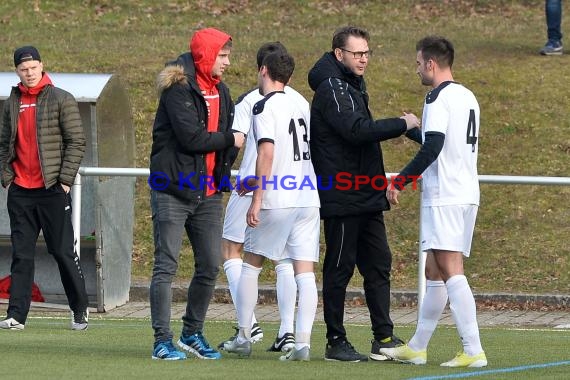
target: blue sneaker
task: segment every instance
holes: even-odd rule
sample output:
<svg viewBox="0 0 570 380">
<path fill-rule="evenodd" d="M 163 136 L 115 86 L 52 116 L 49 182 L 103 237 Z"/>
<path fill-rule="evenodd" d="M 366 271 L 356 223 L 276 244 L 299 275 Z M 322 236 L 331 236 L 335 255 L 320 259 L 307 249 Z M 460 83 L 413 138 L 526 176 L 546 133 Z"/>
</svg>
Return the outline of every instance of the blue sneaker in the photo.
<svg viewBox="0 0 570 380">
<path fill-rule="evenodd" d="M 193 354 L 197 357 L 201 359 L 210 359 L 212 360 L 221 359 L 221 354 L 210 346 L 208 342 L 201 332 L 198 332 L 192 335 L 184 335 L 183 333 L 177 343 L 179 347 L 188 352 Z"/>
<path fill-rule="evenodd" d="M 549 40 L 544 47 L 540 50 L 540 54 L 543 55 L 562 55 L 563 53 L 563 46 L 561 41 L 555 41 Z"/>
<path fill-rule="evenodd" d="M 186 359 L 186 354 L 183 352 L 177 350 L 171 340 L 168 341 L 158 342 L 155 343 L 152 355 L 152 359 L 171 360 L 182 360 Z"/>
</svg>

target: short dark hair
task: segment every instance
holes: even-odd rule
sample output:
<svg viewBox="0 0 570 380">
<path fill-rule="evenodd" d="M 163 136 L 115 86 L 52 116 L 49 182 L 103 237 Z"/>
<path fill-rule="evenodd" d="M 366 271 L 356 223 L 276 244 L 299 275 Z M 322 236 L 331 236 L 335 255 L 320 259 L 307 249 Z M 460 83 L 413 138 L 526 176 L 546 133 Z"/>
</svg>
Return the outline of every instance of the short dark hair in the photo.
<svg viewBox="0 0 570 380">
<path fill-rule="evenodd" d="M 295 67 L 295 63 L 293 57 L 287 53 L 278 52 L 274 52 L 267 55 L 262 62 L 262 66 L 265 66 L 267 69 L 269 77 L 273 80 L 286 84 L 288 83 L 293 73 Z"/>
<path fill-rule="evenodd" d="M 231 50 L 233 46 L 233 43 L 232 38 L 229 38 L 227 42 L 222 46 L 220 50 Z"/>
<path fill-rule="evenodd" d="M 370 39 L 369 33 L 365 29 L 353 26 L 346 26 L 338 29 L 334 32 L 332 42 L 332 48 L 333 52 L 336 48 L 342 48 L 346 46 L 346 43 L 349 37 L 352 36 L 365 39 L 368 43 Z"/>
<path fill-rule="evenodd" d="M 424 61 L 431 59 L 437 63 L 441 67 L 452 67 L 454 60 L 454 48 L 452 43 L 444 37 L 438 36 L 427 36 L 416 43 L 416 51 L 421 51 Z"/>
<path fill-rule="evenodd" d="M 258 49 L 257 56 L 257 62 L 258 70 L 262 66 L 264 58 L 269 54 L 274 52 L 278 52 L 283 54 L 287 54 L 287 50 L 283 44 L 278 41 L 273 42 L 269 42 L 264 44 Z"/>
</svg>

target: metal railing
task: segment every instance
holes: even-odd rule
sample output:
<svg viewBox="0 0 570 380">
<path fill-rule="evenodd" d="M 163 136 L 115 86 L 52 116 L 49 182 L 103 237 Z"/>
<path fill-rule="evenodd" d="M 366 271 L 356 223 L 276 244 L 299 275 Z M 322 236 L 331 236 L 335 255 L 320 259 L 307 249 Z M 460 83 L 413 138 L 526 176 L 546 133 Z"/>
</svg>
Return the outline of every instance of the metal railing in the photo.
<svg viewBox="0 0 570 380">
<path fill-rule="evenodd" d="M 149 176 L 150 172 L 149 168 L 120 168 L 98 167 L 80 167 L 77 174 L 72 187 L 72 223 L 74 231 L 74 238 L 75 250 L 78 256 L 81 257 L 81 202 L 82 176 L 126 176 L 130 177 L 143 176 Z"/>
<path fill-rule="evenodd" d="M 81 199 L 82 176 L 150 176 L 150 169 L 146 168 L 119 168 L 97 167 L 80 167 L 72 189 L 72 220 L 74 228 L 76 254 L 80 255 Z M 548 177 L 526 176 L 484 175 L 479 175 L 479 182 L 491 184 L 509 184 L 563 186 L 570 186 L 570 177 Z M 426 252 L 422 251 L 420 246 L 418 250 L 418 305 L 421 307 L 426 288 L 425 269 Z M 385 177 L 390 178 L 399 173 L 387 173 Z M 420 221 L 423 208 L 421 204 L 421 196 L 420 199 Z M 237 171 L 232 169 L 232 176 L 237 175 Z M 421 242 L 421 222 L 419 232 Z"/>
<path fill-rule="evenodd" d="M 81 212 L 81 200 L 82 176 L 120 176 L 135 177 L 139 176 L 146 177 L 150 175 L 150 168 L 123 168 L 101 167 L 80 167 L 76 176 L 72 190 L 72 222 L 74 230 L 74 234 L 75 250 L 80 258 Z M 236 176 L 238 172 L 236 169 L 231 171 L 232 176 Z"/>
</svg>

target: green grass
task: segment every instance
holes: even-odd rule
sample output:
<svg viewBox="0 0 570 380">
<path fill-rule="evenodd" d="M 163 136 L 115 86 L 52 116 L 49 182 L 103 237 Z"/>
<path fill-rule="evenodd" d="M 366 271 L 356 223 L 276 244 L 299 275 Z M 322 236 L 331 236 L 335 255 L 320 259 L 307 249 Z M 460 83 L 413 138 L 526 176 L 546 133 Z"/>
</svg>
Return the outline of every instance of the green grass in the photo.
<svg viewBox="0 0 570 380">
<path fill-rule="evenodd" d="M 30 318 L 23 332 L 0 331 L 0 339 L 3 348 L 2 377 L 8 379 L 75 379 L 79 378 L 116 379 L 284 379 L 369 379 L 373 378 L 402 379 L 440 375 L 463 374 L 484 370 L 494 371 L 505 368 L 568 361 L 567 343 L 570 338 L 570 331 L 505 329 L 501 328 L 481 329 L 481 337 L 490 365 L 483 369 L 448 369 L 439 367 L 440 363 L 448 360 L 454 356 L 459 344 L 455 329 L 443 327 L 437 328 L 428 350 L 428 364 L 424 366 L 414 366 L 390 362 L 338 363 L 323 361 L 325 328 L 322 324 L 314 325 L 310 363 L 282 363 L 278 361 L 279 354 L 264 352 L 269 339 L 255 345 L 251 359 L 240 359 L 230 354 L 224 354 L 222 360 L 212 361 L 193 359 L 177 362 L 151 361 L 152 333 L 149 320 L 132 319 L 118 320 L 92 316 L 88 332 L 75 332 L 67 329 L 68 320 Z M 530 369 L 504 374 L 490 374 L 480 377 L 487 379 L 558 379 L 566 377 L 570 364 L 540 369 Z M 370 327 L 347 325 L 348 334 L 355 347 L 362 352 L 369 352 Z M 232 326 L 231 322 L 211 322 L 206 324 L 206 334 L 212 345 L 227 338 Z M 278 328 L 277 324 L 263 324 L 268 337 L 274 336 Z M 410 337 L 413 331 L 410 327 L 398 327 L 398 332 L 404 337 Z M 173 329 L 177 335 L 181 327 L 179 322 L 173 322 Z"/>
<path fill-rule="evenodd" d="M 39 48 L 48 72 L 77 72 L 117 73 L 122 77 L 131 99 L 136 139 L 136 167 L 148 167 L 152 124 L 157 102 L 153 82 L 164 63 L 186 50 L 193 30 L 205 26 L 215 26 L 234 35 L 234 47 L 231 58 L 232 65 L 225 78 L 234 98 L 256 84 L 255 55 L 258 46 L 269 40 L 280 40 L 287 46 L 298 64 L 291 84 L 310 100 L 312 93 L 306 81 L 307 71 L 329 46 L 335 27 L 351 23 L 366 27 L 372 34 L 370 46 L 375 52 L 366 74 L 373 115 L 378 118 L 398 115 L 404 110 L 420 114 L 426 88 L 421 86 L 415 73 L 415 42 L 426 34 L 435 33 L 448 36 L 456 45 L 455 78 L 474 91 L 481 105 L 480 174 L 570 176 L 569 104 L 570 54 L 557 57 L 543 57 L 536 54 L 546 39 L 543 0 L 479 0 L 433 1 L 390 0 L 380 1 L 277 0 L 270 2 L 252 0 L 172 1 L 131 0 L 37 1 L 38 10 L 14 0 L 0 2 L 1 46 L 0 71 L 12 71 L 12 49 L 24 44 L 34 44 Z M 569 187 L 483 185 L 481 205 L 471 257 L 465 266 L 475 291 L 489 291 L 570 294 L 570 220 L 568 216 Z M 394 254 L 393 288 L 415 288 L 417 272 L 418 209 L 417 194 L 402 195 L 402 204 L 386 215 L 390 243 Z M 132 278 L 148 278 L 151 272 L 153 247 L 147 184 L 144 179 L 137 180 Z M 403 138 L 382 143 L 387 171 L 399 171 L 419 148 Z M 193 263 L 189 244 L 184 244 L 179 278 L 185 281 L 191 276 Z M 564 2 L 563 32 L 570 30 L 570 7 Z M 261 280 L 274 282 L 274 273 L 267 269 Z M 358 275 L 352 285 L 361 286 Z"/>
</svg>

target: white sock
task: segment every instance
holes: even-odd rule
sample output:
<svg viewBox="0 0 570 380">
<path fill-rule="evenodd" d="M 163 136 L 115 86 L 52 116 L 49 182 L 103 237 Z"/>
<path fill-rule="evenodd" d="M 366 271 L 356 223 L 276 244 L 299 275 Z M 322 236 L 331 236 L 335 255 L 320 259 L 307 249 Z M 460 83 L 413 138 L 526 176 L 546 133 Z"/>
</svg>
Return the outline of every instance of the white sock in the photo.
<svg viewBox="0 0 570 380">
<path fill-rule="evenodd" d="M 409 341 L 408 345 L 412 350 L 419 351 L 427 349 L 428 344 L 437 326 L 440 317 L 447 303 L 448 298 L 447 293 L 447 289 L 443 281 L 436 281 L 426 280 L 426 290 L 420 310 L 416 330 L 414 335 Z"/>
<path fill-rule="evenodd" d="M 241 273 L 243 261 L 241 258 L 236 258 L 234 259 L 229 259 L 223 263 L 223 267 L 228 283 L 228 285 L 233 304 L 236 309 L 236 315 L 238 303 L 237 296 L 237 290 Z"/>
<path fill-rule="evenodd" d="M 282 337 L 286 333 L 294 333 L 294 319 L 297 294 L 297 284 L 295 280 L 293 265 L 289 262 L 282 262 L 275 266 L 276 276 L 276 291 L 281 323 L 279 328 L 278 337 Z"/>
<path fill-rule="evenodd" d="M 472 356 L 479 354 L 483 351 L 480 340 L 478 325 L 476 317 L 476 306 L 473 294 L 466 278 L 464 275 L 455 275 L 448 279 L 446 283 L 447 290 L 449 297 L 451 312 L 457 328 L 458 333 L 463 343 L 463 349 L 466 354 Z"/>
<path fill-rule="evenodd" d="M 258 298 L 258 278 L 262 268 L 258 268 L 243 262 L 241 275 L 237 291 L 237 298 L 239 303 L 237 308 L 239 333 L 237 338 L 239 343 L 242 343 L 246 340 L 250 340 L 251 336 L 251 326 L 252 317 Z"/>
<path fill-rule="evenodd" d="M 310 341 L 312 328 L 316 313 L 318 298 L 314 272 L 308 272 L 306 273 L 301 273 L 295 276 L 296 281 L 299 294 L 298 306 L 295 336 L 295 348 L 299 350 L 306 346 L 310 347 Z"/>
<path fill-rule="evenodd" d="M 223 266 L 228 282 L 231 298 L 237 313 L 238 300 L 237 299 L 237 291 L 238 285 L 241 275 L 243 260 L 240 258 L 233 258 L 235 259 L 230 259 L 224 262 Z M 257 322 L 254 313 L 252 319 L 252 325 Z"/>
</svg>

